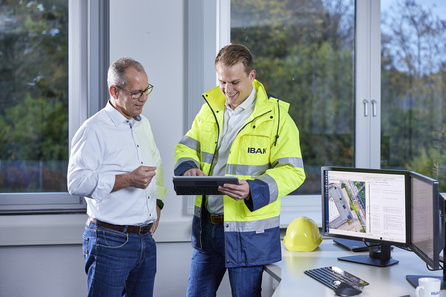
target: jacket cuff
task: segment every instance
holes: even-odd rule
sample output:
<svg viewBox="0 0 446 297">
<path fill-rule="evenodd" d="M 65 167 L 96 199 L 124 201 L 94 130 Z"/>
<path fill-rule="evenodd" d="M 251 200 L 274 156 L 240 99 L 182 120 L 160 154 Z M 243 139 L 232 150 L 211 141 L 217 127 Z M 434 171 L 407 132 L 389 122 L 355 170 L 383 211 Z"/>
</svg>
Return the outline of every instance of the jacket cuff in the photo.
<svg viewBox="0 0 446 297">
<path fill-rule="evenodd" d="M 250 211 L 254 211 L 259 209 L 267 205 L 268 205 L 270 199 L 269 194 L 269 188 L 268 184 L 260 180 L 256 179 L 257 180 L 247 180 L 250 189 L 251 199 L 247 200 L 246 199 L 244 200 L 246 205 Z"/>
<path fill-rule="evenodd" d="M 196 164 L 194 162 L 190 161 L 186 161 L 186 162 L 181 163 L 178 167 L 174 169 L 174 175 L 176 176 L 180 176 L 185 172 L 190 169 L 195 168 L 197 168 Z"/>
</svg>

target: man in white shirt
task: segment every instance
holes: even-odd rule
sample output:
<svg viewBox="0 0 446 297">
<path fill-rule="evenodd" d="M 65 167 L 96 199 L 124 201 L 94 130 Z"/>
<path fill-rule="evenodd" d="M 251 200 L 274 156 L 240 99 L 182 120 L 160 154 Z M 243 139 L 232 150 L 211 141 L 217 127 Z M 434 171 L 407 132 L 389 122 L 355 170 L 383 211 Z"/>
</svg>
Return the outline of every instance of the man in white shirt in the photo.
<svg viewBox="0 0 446 297">
<path fill-rule="evenodd" d="M 108 72 L 108 84 L 110 99 L 104 108 L 83 123 L 72 139 L 70 159 L 68 169 L 68 190 L 70 194 L 85 197 L 87 204 L 87 213 L 89 217 L 85 227 L 83 244 L 88 286 L 88 296 L 104 296 L 108 297 L 119 296 L 153 296 L 154 281 L 156 270 L 156 246 L 152 236 L 158 225 L 166 191 L 163 185 L 163 175 L 160 155 L 155 143 L 149 120 L 141 114 L 144 105 L 153 86 L 149 84 L 147 74 L 140 63 L 130 58 L 121 58 L 111 65 Z"/>
</svg>

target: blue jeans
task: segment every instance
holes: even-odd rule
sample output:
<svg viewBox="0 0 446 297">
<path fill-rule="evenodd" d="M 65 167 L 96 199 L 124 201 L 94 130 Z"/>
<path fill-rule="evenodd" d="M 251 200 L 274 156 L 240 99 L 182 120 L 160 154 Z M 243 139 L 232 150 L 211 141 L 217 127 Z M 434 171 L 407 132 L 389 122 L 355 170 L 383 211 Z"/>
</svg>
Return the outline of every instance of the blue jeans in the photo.
<svg viewBox="0 0 446 297">
<path fill-rule="evenodd" d="M 88 291 L 88 296 L 120 297 L 124 296 L 128 297 L 153 296 L 154 282 L 156 270 L 156 245 L 149 231 L 145 234 L 128 233 L 122 232 L 97 225 L 93 222 L 85 228 L 83 238 L 83 247 L 84 257 L 86 261 L 85 270 L 87 275 Z"/>
<path fill-rule="evenodd" d="M 226 270 L 225 263 L 225 251 L 224 232 L 223 225 L 213 224 L 209 221 L 205 220 L 202 227 L 202 250 L 194 249 L 192 255 L 187 293 L 187 297 L 211 297 L 215 296 Z M 261 289 L 263 266 L 249 266 L 243 267 L 228 268 L 228 273 L 233 297 L 261 297 Z"/>
</svg>

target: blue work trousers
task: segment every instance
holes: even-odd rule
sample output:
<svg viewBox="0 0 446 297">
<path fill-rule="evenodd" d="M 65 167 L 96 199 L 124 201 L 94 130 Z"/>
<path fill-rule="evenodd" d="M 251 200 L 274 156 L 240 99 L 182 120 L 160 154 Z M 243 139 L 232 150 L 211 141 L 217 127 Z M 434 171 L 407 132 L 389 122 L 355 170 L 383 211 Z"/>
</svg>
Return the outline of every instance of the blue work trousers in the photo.
<svg viewBox="0 0 446 297">
<path fill-rule="evenodd" d="M 102 226 L 98 226 L 93 221 L 85 227 L 83 238 L 83 247 L 84 257 L 86 261 L 85 269 L 87 276 L 88 292 L 88 296 L 121 297 L 144 297 L 153 296 L 154 282 L 156 271 L 156 244 L 150 233 L 140 234 L 116 231 Z"/>
<path fill-rule="evenodd" d="M 189 280 L 187 293 L 187 297 L 213 297 L 215 296 L 226 270 L 225 265 L 225 251 L 224 232 L 223 225 L 219 224 L 213 224 L 208 220 L 204 220 L 202 228 L 202 251 L 194 248 L 191 261 Z M 233 297 L 261 297 L 261 289 L 263 266 L 248 266 L 246 267 L 238 267 L 228 268 L 228 274 Z"/>
</svg>

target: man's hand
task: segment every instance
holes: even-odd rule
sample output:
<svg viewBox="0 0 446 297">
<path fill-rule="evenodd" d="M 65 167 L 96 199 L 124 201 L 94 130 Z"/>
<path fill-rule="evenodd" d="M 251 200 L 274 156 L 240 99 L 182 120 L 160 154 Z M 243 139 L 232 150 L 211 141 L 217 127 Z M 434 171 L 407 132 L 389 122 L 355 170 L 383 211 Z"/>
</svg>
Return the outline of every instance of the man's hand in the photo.
<svg viewBox="0 0 446 297">
<path fill-rule="evenodd" d="M 146 189 L 150 183 L 152 179 L 156 174 L 155 170 L 156 170 L 157 167 L 151 166 L 140 166 L 129 174 L 130 182 L 130 186 L 143 189 Z"/>
<path fill-rule="evenodd" d="M 249 185 L 246 180 L 240 179 L 238 185 L 234 184 L 224 184 L 223 186 L 219 186 L 218 189 L 223 194 L 227 195 L 236 200 L 241 200 L 245 199 L 249 196 L 250 192 Z"/>
<path fill-rule="evenodd" d="M 116 175 L 115 179 L 115 183 L 112 192 L 128 187 L 134 187 L 144 189 L 146 189 L 152 180 L 156 173 L 155 171 L 157 167 L 153 166 L 141 166 L 129 173 L 120 175 Z"/>
<path fill-rule="evenodd" d="M 190 169 L 183 173 L 183 176 L 206 176 L 206 174 L 199 169 L 195 168 L 191 169 Z"/>
<path fill-rule="evenodd" d="M 156 221 L 154 221 L 152 226 L 150 230 L 151 236 L 152 234 L 152 237 L 155 232 L 159 224 L 161 212 L 161 210 L 158 205 L 157 207 L 156 205 L 157 217 Z"/>
</svg>

